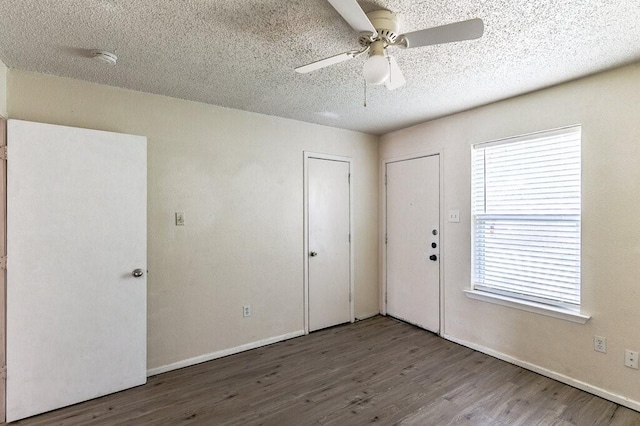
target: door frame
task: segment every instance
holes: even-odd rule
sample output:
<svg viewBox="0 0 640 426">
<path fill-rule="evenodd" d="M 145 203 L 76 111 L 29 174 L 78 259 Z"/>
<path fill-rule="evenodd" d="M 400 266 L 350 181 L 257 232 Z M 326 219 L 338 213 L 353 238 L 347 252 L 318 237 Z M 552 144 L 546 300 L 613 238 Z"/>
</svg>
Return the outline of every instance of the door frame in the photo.
<svg viewBox="0 0 640 426">
<path fill-rule="evenodd" d="M 0 366 L 1 370 L 0 379 L 0 422 L 6 422 L 6 262 L 4 267 L 0 268 Z M 0 257 L 6 257 L 6 221 L 7 199 L 7 165 L 6 161 L 0 159 L 0 192 L 1 196 L 0 207 Z M 7 143 L 7 120 L 0 115 L 0 149 L 5 150 Z"/>
<path fill-rule="evenodd" d="M 303 172 L 304 176 L 303 193 L 303 209 L 304 213 L 303 236 L 303 268 L 304 274 L 303 297 L 304 325 L 304 333 L 309 335 L 309 237 L 309 159 L 345 162 L 349 164 L 349 176 L 353 175 L 353 160 L 349 157 L 305 151 L 303 153 Z M 354 242 L 355 240 L 353 222 L 353 185 L 351 177 L 348 182 L 349 188 L 349 203 L 350 257 L 349 261 L 350 277 L 350 321 L 353 323 L 355 319 L 354 298 L 355 300 L 354 285 Z"/>
<path fill-rule="evenodd" d="M 382 315 L 387 316 L 387 245 L 385 241 L 385 237 L 387 233 L 387 195 L 386 172 L 388 163 L 393 163 L 438 155 L 439 163 L 439 229 L 440 235 L 439 242 L 440 246 L 439 279 L 439 330 L 438 335 L 445 336 L 445 326 L 444 303 L 445 299 L 444 276 L 444 267 L 445 227 L 445 217 L 443 207 L 445 205 L 444 190 L 444 148 L 441 148 L 433 151 L 425 151 L 381 160 L 380 171 L 380 175 L 382 192 L 381 197 L 381 231 L 379 245 L 381 249 L 380 276 L 380 311 Z"/>
</svg>

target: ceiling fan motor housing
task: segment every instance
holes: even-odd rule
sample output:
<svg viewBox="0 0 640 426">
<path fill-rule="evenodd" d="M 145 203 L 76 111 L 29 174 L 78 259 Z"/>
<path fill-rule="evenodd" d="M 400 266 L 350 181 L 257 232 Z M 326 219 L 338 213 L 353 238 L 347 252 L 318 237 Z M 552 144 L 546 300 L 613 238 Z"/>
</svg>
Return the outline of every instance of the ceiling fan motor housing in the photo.
<svg viewBox="0 0 640 426">
<path fill-rule="evenodd" d="M 378 10 L 367 13 L 367 16 L 378 33 L 376 40 L 382 40 L 387 43 L 390 44 L 394 43 L 398 37 L 399 33 L 399 26 L 397 18 L 395 14 L 388 10 Z M 360 44 L 364 47 L 368 46 L 372 43 L 371 37 L 361 36 L 359 40 Z"/>
</svg>

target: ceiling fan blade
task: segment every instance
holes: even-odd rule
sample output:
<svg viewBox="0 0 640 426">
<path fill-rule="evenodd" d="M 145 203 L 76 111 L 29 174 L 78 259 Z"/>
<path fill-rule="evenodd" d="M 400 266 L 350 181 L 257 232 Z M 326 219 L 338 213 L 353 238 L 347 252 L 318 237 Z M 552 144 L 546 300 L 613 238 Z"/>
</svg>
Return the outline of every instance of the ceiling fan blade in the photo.
<svg viewBox="0 0 640 426">
<path fill-rule="evenodd" d="M 371 33 L 374 38 L 377 34 L 377 32 L 373 25 L 364 12 L 356 0 L 328 0 L 328 1 L 351 27 L 358 33 Z"/>
<path fill-rule="evenodd" d="M 295 68 L 298 73 L 307 73 L 313 71 L 354 58 L 363 52 L 355 51 L 350 51 L 320 60 Z"/>
<path fill-rule="evenodd" d="M 407 82 L 403 75 L 394 57 L 389 57 L 390 69 L 390 73 L 388 78 L 385 84 L 388 90 L 392 90 L 396 89 L 402 86 Z"/>
<path fill-rule="evenodd" d="M 408 33 L 401 36 L 400 44 L 407 48 L 412 48 L 431 45 L 453 42 L 467 40 L 476 39 L 482 36 L 484 31 L 484 23 L 480 18 L 473 19 Z"/>
</svg>

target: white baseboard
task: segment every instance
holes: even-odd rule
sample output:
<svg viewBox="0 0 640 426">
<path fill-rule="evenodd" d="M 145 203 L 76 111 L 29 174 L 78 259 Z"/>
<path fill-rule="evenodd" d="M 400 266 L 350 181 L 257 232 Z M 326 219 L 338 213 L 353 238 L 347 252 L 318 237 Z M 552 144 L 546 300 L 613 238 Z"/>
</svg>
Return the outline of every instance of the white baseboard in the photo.
<svg viewBox="0 0 640 426">
<path fill-rule="evenodd" d="M 628 398 L 603 389 L 548 369 L 510 356 L 483 346 L 473 343 L 446 334 L 442 336 L 448 340 L 491 356 L 518 366 L 566 384 L 608 400 L 636 411 L 640 411 L 640 402 Z"/>
<path fill-rule="evenodd" d="M 304 330 L 298 331 L 257 341 L 234 347 L 206 354 L 158 367 L 147 370 L 147 377 L 190 366 L 230 355 L 257 348 L 304 335 Z"/>
</svg>

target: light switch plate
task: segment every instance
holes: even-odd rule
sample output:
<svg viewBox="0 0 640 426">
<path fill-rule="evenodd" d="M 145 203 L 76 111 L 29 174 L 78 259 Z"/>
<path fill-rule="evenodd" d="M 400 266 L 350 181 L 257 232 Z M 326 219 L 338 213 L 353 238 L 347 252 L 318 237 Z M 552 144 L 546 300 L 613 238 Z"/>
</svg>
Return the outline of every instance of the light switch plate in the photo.
<svg viewBox="0 0 640 426">
<path fill-rule="evenodd" d="M 185 217 L 183 212 L 176 212 L 175 215 L 175 222 L 176 226 L 184 226 L 185 224 Z"/>
<path fill-rule="evenodd" d="M 448 221 L 452 223 L 459 223 L 460 221 L 460 217 L 459 210 L 449 210 L 449 217 Z"/>
</svg>

